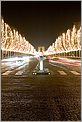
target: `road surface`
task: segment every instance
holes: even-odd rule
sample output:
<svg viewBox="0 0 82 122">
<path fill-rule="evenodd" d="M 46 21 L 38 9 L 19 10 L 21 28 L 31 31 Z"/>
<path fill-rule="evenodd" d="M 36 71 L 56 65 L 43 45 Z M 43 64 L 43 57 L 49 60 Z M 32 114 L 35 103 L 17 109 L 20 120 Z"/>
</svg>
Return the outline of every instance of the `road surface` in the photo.
<svg viewBox="0 0 82 122">
<path fill-rule="evenodd" d="M 77 121 L 81 120 L 81 99 L 81 80 L 80 65 L 75 65 L 79 63 L 76 62 L 72 62 L 72 66 L 69 61 L 65 63 L 66 62 L 62 62 L 59 60 L 45 60 L 44 63 L 44 67 L 48 68 L 52 74 L 48 75 L 32 75 L 32 72 L 38 63 L 38 60 L 36 59 L 31 58 L 30 61 L 25 62 L 21 61 L 15 62 L 8 62 L 10 61 L 3 62 L 1 68 L 2 68 L 1 77 L 1 117 L 2 121 L 68 121 Z"/>
</svg>

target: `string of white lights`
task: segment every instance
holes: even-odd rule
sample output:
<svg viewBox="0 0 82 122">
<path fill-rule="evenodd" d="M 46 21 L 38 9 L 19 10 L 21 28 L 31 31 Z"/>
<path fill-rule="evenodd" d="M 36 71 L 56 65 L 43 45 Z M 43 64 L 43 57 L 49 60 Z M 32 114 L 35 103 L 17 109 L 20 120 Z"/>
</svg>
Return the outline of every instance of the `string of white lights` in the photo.
<svg viewBox="0 0 82 122">
<path fill-rule="evenodd" d="M 61 53 L 74 51 L 81 50 L 81 27 L 77 30 L 75 26 L 75 24 L 72 29 L 73 30 L 68 29 L 66 33 L 62 33 L 62 35 L 58 37 L 54 43 L 54 48 L 53 45 L 50 45 L 46 51 L 45 54 L 56 54 Z M 54 49 L 54 53 L 53 51 Z"/>
<path fill-rule="evenodd" d="M 26 37 L 22 37 L 22 35 L 18 33 L 19 32 L 14 29 L 12 30 L 9 25 L 5 23 L 3 19 L 1 19 L 1 50 L 11 51 L 23 53 L 28 53 L 32 54 L 36 53 L 36 51 L 34 47 L 34 46 L 31 45 L 25 38 Z"/>
</svg>

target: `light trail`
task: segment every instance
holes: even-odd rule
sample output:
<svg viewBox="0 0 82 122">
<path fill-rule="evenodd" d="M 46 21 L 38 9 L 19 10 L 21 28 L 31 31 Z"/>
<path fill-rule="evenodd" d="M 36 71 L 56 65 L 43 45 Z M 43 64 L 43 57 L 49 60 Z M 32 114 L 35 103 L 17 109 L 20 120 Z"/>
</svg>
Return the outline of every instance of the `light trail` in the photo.
<svg viewBox="0 0 82 122">
<path fill-rule="evenodd" d="M 64 64 L 72 66 L 77 66 L 77 67 L 81 66 L 81 61 L 76 60 L 72 60 L 71 58 L 71 60 L 66 58 L 59 58 L 59 59 L 55 61 L 53 60 L 49 60 L 49 62 L 54 63 L 60 63 L 66 65 Z"/>
</svg>

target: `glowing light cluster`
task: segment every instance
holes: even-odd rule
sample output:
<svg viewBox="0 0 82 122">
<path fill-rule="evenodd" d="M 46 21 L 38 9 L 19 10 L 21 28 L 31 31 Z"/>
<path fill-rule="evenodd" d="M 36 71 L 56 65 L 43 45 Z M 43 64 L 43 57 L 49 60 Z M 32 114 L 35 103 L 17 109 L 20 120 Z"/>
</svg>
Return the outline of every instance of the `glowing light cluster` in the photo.
<svg viewBox="0 0 82 122">
<path fill-rule="evenodd" d="M 81 50 L 81 27 L 77 30 L 75 26 L 75 24 L 72 29 L 73 30 L 68 29 L 66 33 L 61 33 L 63 34 L 59 36 L 54 43 L 55 44 L 50 45 L 46 52 L 45 51 L 46 56 L 48 54 L 55 54 L 67 52 Z"/>
<path fill-rule="evenodd" d="M 26 37 L 22 37 L 20 33 L 19 35 L 19 32 L 14 29 L 11 29 L 9 25 L 5 23 L 3 19 L 1 19 L 1 48 L 2 50 L 11 51 L 23 53 L 29 54 L 27 53 L 31 54 L 35 54 L 36 52 L 35 48 L 33 48 L 35 47 L 31 45 L 25 38 Z"/>
</svg>

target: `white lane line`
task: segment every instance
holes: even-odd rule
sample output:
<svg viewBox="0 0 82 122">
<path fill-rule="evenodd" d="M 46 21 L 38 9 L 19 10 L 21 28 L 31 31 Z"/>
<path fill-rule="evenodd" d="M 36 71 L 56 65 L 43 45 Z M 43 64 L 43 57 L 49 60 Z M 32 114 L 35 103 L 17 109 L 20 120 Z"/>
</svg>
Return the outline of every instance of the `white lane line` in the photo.
<svg viewBox="0 0 82 122">
<path fill-rule="evenodd" d="M 61 68 L 65 70 L 67 69 L 64 67 L 59 66 L 51 63 L 49 63 L 50 65 Z"/>
<path fill-rule="evenodd" d="M 15 69 L 18 70 L 19 70 L 23 68 L 24 66 L 25 65 L 21 66 L 19 66 L 19 67 Z"/>
<path fill-rule="evenodd" d="M 81 74 L 75 71 L 69 71 L 73 74 L 75 75 L 79 75 Z"/>
<path fill-rule="evenodd" d="M 18 70 L 19 70 L 25 67 L 27 64 L 23 64 L 25 65 L 20 66 L 17 68 L 15 69 Z"/>
<path fill-rule="evenodd" d="M 68 75 L 63 71 L 57 71 L 61 74 L 59 75 Z"/>
<path fill-rule="evenodd" d="M 6 71 L 6 72 L 1 75 L 7 75 L 11 73 L 13 71 Z"/>
<path fill-rule="evenodd" d="M 49 64 L 53 66 L 57 66 L 57 65 L 50 63 Z"/>
<path fill-rule="evenodd" d="M 24 71 L 19 71 L 14 75 L 22 75 Z"/>
</svg>

